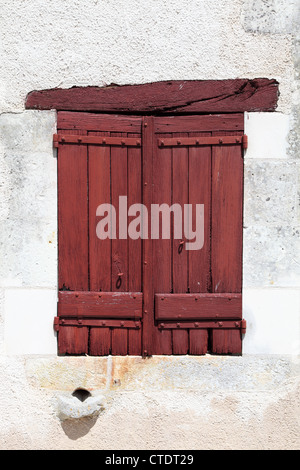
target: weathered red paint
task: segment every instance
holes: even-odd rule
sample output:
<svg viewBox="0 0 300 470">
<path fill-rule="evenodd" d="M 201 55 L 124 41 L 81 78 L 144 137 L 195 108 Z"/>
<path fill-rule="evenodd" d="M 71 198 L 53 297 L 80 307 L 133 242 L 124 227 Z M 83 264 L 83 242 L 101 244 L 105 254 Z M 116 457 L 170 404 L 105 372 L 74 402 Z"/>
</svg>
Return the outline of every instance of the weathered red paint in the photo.
<svg viewBox="0 0 300 470">
<path fill-rule="evenodd" d="M 57 88 L 30 92 L 27 97 L 25 105 L 26 109 L 48 109 L 99 112 L 154 113 L 172 114 L 177 113 L 230 113 L 250 111 L 272 111 L 276 110 L 279 93 L 277 80 L 258 77 L 257 79 L 202 80 L 186 80 L 157 82 L 139 85 L 127 85 L 121 86 L 113 85 L 106 87 L 75 87 L 68 89 L 61 89 Z"/>
<path fill-rule="evenodd" d="M 138 292 L 134 293 L 124 292 L 109 292 L 77 291 L 75 292 L 59 292 L 58 311 L 59 316 L 66 317 L 76 317 L 83 315 L 91 317 L 104 318 L 142 318 L 142 293 Z"/>
<path fill-rule="evenodd" d="M 237 320 L 242 319 L 242 298 L 241 294 L 206 294 L 175 294 L 155 294 L 155 317 L 158 321 L 167 320 L 179 321 L 184 320 L 208 320 L 217 319 L 228 320 L 235 319 Z"/>
<path fill-rule="evenodd" d="M 105 146 L 103 145 L 112 146 L 141 147 L 141 139 L 137 138 L 124 138 L 100 136 L 96 136 L 92 135 L 84 136 L 73 135 L 63 134 L 56 134 L 52 137 L 56 148 L 60 144 L 83 144 L 98 145 Z"/>
<path fill-rule="evenodd" d="M 199 146 L 220 145 L 240 145 L 244 141 L 243 137 L 231 136 L 226 136 L 222 137 L 218 136 L 198 137 L 189 137 L 179 136 L 175 138 L 164 138 L 158 139 L 158 146 L 163 147 L 189 147 L 187 146 L 195 147 Z"/>
<path fill-rule="evenodd" d="M 58 150 L 59 268 L 59 294 L 58 317 L 55 323 L 58 333 L 59 354 L 121 355 L 204 354 L 209 350 L 217 354 L 241 354 L 245 325 L 242 321 L 241 281 L 242 276 L 243 140 L 243 115 L 153 117 L 107 116 L 86 113 L 58 112 L 58 137 L 72 135 L 72 142 L 59 144 Z M 151 240 L 113 239 L 99 240 L 96 236 L 96 209 L 99 204 L 111 202 L 118 210 L 119 195 L 127 196 L 129 205 L 142 202 L 149 210 L 152 204 L 204 204 L 205 243 L 201 250 L 188 251 L 184 248 L 186 239 Z M 138 141 L 142 144 L 132 147 L 121 144 L 128 139 Z M 168 142 L 168 146 L 159 146 L 161 140 Z M 196 143 L 202 139 L 202 146 Z M 107 143 L 98 145 L 105 139 Z"/>
</svg>

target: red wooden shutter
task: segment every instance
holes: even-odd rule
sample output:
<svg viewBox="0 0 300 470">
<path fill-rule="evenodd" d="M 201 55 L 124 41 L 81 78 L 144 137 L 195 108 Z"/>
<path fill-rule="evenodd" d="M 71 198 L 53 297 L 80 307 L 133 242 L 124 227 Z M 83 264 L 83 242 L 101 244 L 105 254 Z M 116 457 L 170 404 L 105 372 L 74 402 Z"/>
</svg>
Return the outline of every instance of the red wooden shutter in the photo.
<svg viewBox="0 0 300 470">
<path fill-rule="evenodd" d="M 112 354 L 125 355 L 130 354 L 141 355 L 142 277 L 141 240 L 111 239 L 99 240 L 96 234 L 97 219 L 96 214 L 97 207 L 101 204 L 113 204 L 118 211 L 119 196 L 127 196 L 129 204 L 141 201 L 141 118 L 61 112 L 58 116 L 58 134 L 56 138 L 58 149 L 58 201 L 59 223 L 59 249 L 58 350 L 60 354 L 79 354 L 102 355 Z M 119 228 L 117 216 L 117 235 Z"/>
<path fill-rule="evenodd" d="M 145 354 L 204 354 L 208 352 L 219 354 L 242 354 L 242 334 L 245 324 L 242 318 L 242 230 L 243 204 L 243 147 L 245 140 L 243 133 L 243 114 L 217 116 L 193 116 L 145 118 L 144 138 L 147 143 L 145 154 L 146 161 L 145 182 L 145 198 L 153 204 L 192 204 L 194 212 L 196 204 L 204 204 L 204 244 L 201 250 L 185 250 L 186 239 L 155 239 L 145 241 L 145 254 L 146 260 L 144 294 L 147 304 L 143 327 L 143 346 Z"/>
<path fill-rule="evenodd" d="M 59 270 L 59 293 L 57 326 L 58 334 L 58 350 L 60 354 L 120 355 L 183 354 L 204 354 L 208 352 L 226 354 L 241 354 L 241 334 L 243 330 L 241 294 L 242 262 L 243 115 L 164 117 L 134 117 L 65 112 L 58 112 L 58 135 L 54 138 L 58 149 Z M 204 244 L 200 250 L 186 251 L 187 239 L 174 239 L 174 226 L 168 239 L 152 239 L 150 223 L 148 238 L 133 240 L 118 233 L 116 239 L 98 240 L 96 233 L 96 208 L 103 203 L 112 203 L 118 212 L 119 196 L 127 196 L 128 207 L 136 203 L 143 203 L 151 214 L 153 204 L 178 204 L 183 208 L 185 204 L 204 205 Z"/>
</svg>

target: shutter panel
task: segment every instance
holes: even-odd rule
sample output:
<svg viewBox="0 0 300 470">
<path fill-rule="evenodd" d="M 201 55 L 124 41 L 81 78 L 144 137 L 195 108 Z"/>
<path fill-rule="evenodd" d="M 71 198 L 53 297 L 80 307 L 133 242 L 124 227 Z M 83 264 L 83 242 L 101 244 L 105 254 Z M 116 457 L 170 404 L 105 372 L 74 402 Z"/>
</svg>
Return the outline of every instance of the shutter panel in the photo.
<svg viewBox="0 0 300 470">
<path fill-rule="evenodd" d="M 178 116 L 174 117 L 136 117 L 67 112 L 58 112 L 58 133 L 54 138 L 58 151 L 59 270 L 58 316 L 55 320 L 58 337 L 58 354 L 120 355 L 198 354 L 241 354 L 245 324 L 242 318 L 242 219 L 243 197 L 243 115 Z M 131 239 L 127 232 L 130 215 L 124 225 L 119 217 L 124 216 L 130 206 L 143 203 L 148 211 L 148 238 Z M 116 237 L 99 240 L 96 226 L 101 218 L 96 210 L 102 204 L 112 204 L 116 211 Z M 204 208 L 203 223 L 197 238 L 204 237 L 203 246 L 188 251 L 188 244 L 195 242 L 186 231 L 186 222 L 192 221 L 191 229 L 195 232 L 196 228 L 196 205 Z M 166 217 L 160 219 L 160 231 L 150 233 L 155 219 L 153 212 L 154 205 L 167 207 Z M 163 228 L 169 216 L 170 233 L 163 237 Z M 187 206 L 193 207 L 189 219 L 184 219 Z M 176 209 L 180 208 L 181 219 L 176 217 Z M 168 210 L 172 207 L 175 211 L 171 218 Z M 183 233 L 178 237 L 178 228 Z"/>
<path fill-rule="evenodd" d="M 172 188 L 171 178 L 172 160 L 172 148 L 163 148 L 160 152 L 154 151 L 153 158 L 152 204 L 151 211 L 154 204 L 172 204 L 171 194 Z M 165 240 L 161 239 L 162 234 L 160 231 L 158 239 L 152 239 L 153 278 L 153 283 L 154 293 L 159 291 L 168 293 L 172 291 L 172 273 L 170 260 L 172 259 L 172 241 L 171 237 Z M 172 338 L 171 331 L 167 330 L 159 331 L 157 330 L 153 347 L 156 354 L 172 354 Z M 171 136 L 171 134 L 166 134 L 166 137 Z"/>
<path fill-rule="evenodd" d="M 58 168 L 58 221 L 59 229 L 58 233 L 59 261 L 58 281 L 60 292 L 80 290 L 88 290 L 88 230 L 87 207 L 87 147 L 76 144 L 63 146 L 59 149 Z M 87 354 L 88 334 L 87 327 L 66 326 L 62 334 L 58 334 L 58 349 L 61 354 Z M 77 130 L 72 132 L 76 135 L 86 135 L 86 131 Z M 66 129 L 66 134 L 71 133 Z"/>
<path fill-rule="evenodd" d="M 63 354 L 85 354 L 94 355 L 121 354 L 141 354 L 141 327 L 142 303 L 141 274 L 142 270 L 141 249 L 141 240 L 117 239 L 99 239 L 96 230 L 100 218 L 96 216 L 97 207 L 102 204 L 113 204 L 118 214 L 119 196 L 126 196 L 129 201 L 141 202 L 141 118 L 135 118 L 62 112 L 58 116 L 58 174 L 59 248 L 58 353 Z M 120 229 L 118 216 L 116 222 L 117 236 Z"/>
<path fill-rule="evenodd" d="M 241 354 L 242 350 L 241 333 L 243 328 L 242 313 L 241 281 L 242 277 L 242 246 L 243 162 L 243 115 L 213 116 L 165 117 L 155 119 L 153 143 L 153 172 L 154 202 L 173 204 L 192 204 L 192 220 L 195 225 L 196 205 L 204 205 L 204 243 L 202 248 L 197 250 L 185 250 L 189 239 L 153 240 L 154 324 L 159 332 L 164 332 L 164 344 L 162 348 L 153 343 L 153 354 L 204 354 L 208 351 L 217 354 Z"/>
</svg>

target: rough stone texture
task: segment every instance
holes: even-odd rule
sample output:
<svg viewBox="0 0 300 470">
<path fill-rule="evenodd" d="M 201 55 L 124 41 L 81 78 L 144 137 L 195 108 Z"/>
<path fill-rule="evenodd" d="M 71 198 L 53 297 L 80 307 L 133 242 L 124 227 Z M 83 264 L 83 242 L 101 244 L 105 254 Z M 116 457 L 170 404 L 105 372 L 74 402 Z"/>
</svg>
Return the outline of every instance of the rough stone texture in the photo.
<svg viewBox="0 0 300 470">
<path fill-rule="evenodd" d="M 299 186 L 298 164 L 294 161 L 286 161 L 253 159 L 245 160 L 244 235 L 244 286 L 248 287 L 277 286 L 300 286 L 300 235 L 298 190 Z"/>
<path fill-rule="evenodd" d="M 117 3 L 104 0 L 95 0 L 82 4 L 82 0 L 66 0 L 62 6 L 61 0 L 55 0 L 48 4 L 41 0 L 29 0 L 25 2 L 3 0 L 1 4 L 0 35 L 1 70 L 0 111 L 23 111 L 26 94 L 31 91 L 59 87 L 67 88 L 74 86 L 145 83 L 163 80 L 249 78 L 262 77 L 279 79 L 281 96 L 279 109 L 286 112 L 290 109 L 292 102 L 290 79 L 294 72 L 291 59 L 293 42 L 291 35 L 263 34 L 257 35 L 247 31 L 242 22 L 243 0 L 230 1 L 226 0 L 196 0 L 192 2 L 188 0 L 150 0 L 146 3 L 135 0 L 121 0 Z M 263 2 L 263 11 L 267 17 L 274 15 L 267 2 Z M 251 18 L 252 5 L 245 5 L 244 16 Z M 281 15 L 280 11 L 275 14 L 277 19 Z"/>
<path fill-rule="evenodd" d="M 298 31 L 300 19 L 300 3 L 296 0 L 287 1 L 285 0 L 244 0 L 243 13 L 243 24 L 246 31 L 277 34 L 291 33 L 295 33 Z"/>
<path fill-rule="evenodd" d="M 249 227 L 244 231 L 244 266 L 244 286 L 250 287 L 259 286 L 282 286 L 299 286 L 300 281 L 299 260 L 299 239 L 300 227 L 284 227 L 280 226 L 274 227 L 268 227 L 261 225 Z"/>
<path fill-rule="evenodd" d="M 0 119 L 0 177 L 3 181 L 1 193 L 0 214 L 1 222 L 0 256 L 2 261 L 0 267 L 0 285 L 12 286 L 51 287 L 56 287 L 57 269 L 56 263 L 57 255 L 57 195 L 56 156 L 53 149 L 52 136 L 56 127 L 56 113 L 51 111 L 43 113 L 36 111 L 27 111 L 22 113 L 10 114 L 1 114 Z"/>
<path fill-rule="evenodd" d="M 138 358 L 69 358 L 65 361 L 51 356 L 47 358 L 0 358 L 0 382 L 1 402 L 0 445 L 1 449 L 145 449 L 155 450 L 202 449 L 299 449 L 299 361 L 286 357 L 269 357 L 219 358 L 211 356 L 200 358 L 179 357 L 142 359 Z M 106 403 L 98 416 L 89 418 L 60 420 L 57 414 L 59 400 L 62 395 L 67 396 L 67 392 L 64 388 L 69 373 L 75 387 L 84 385 L 95 396 L 103 396 Z M 105 375 L 98 381 L 97 370 L 102 370 Z M 93 370 L 89 377 L 82 379 L 88 370 Z M 43 375 L 42 363 L 46 368 Z M 51 388 L 57 382 L 57 389 Z"/>
<path fill-rule="evenodd" d="M 297 34 L 293 40 L 293 49 L 294 71 L 293 96 L 293 104 L 291 116 L 291 130 L 289 134 L 289 154 L 291 159 L 300 159 L 300 114 L 299 110 L 300 104 L 300 35 L 299 30 Z"/>
<path fill-rule="evenodd" d="M 5 290 L 1 288 L 0 291 L 0 354 L 1 356 L 4 352 L 4 330 L 5 320 L 4 316 L 5 308 L 4 310 L 5 294 Z"/>
<path fill-rule="evenodd" d="M 265 226 L 289 226 L 297 225 L 298 213 L 297 189 L 298 185 L 298 170 L 296 162 L 274 161 L 267 161 L 261 159 L 257 160 L 246 160 L 245 163 L 245 205 L 245 218 L 248 225 L 251 225 L 259 223 Z M 298 252 L 295 252 L 296 257 Z"/>
<path fill-rule="evenodd" d="M 58 418 L 62 421 L 73 420 L 81 420 L 85 418 L 97 418 L 103 408 L 103 397 L 98 395 L 99 396 L 91 396 L 87 398 L 84 402 L 80 401 L 77 397 L 65 395 L 59 395 L 57 401 L 57 414 Z"/>
<path fill-rule="evenodd" d="M 108 357 L 99 358 L 87 357 L 63 357 L 45 356 L 43 357 L 33 357 L 27 358 L 25 362 L 26 374 L 29 383 L 32 388 L 41 388 L 54 391 L 57 390 L 68 392 L 71 394 L 75 389 L 80 388 L 91 390 L 102 390 L 107 388 L 107 375 L 111 369 Z"/>
</svg>

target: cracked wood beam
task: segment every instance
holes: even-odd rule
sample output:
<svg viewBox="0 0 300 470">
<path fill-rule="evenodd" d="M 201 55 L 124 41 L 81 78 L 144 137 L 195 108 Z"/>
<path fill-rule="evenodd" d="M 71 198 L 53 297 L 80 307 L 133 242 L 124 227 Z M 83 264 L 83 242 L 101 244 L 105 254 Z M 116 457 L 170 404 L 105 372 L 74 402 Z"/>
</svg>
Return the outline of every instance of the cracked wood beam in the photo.
<svg viewBox="0 0 300 470">
<path fill-rule="evenodd" d="M 278 82 L 273 79 L 260 78 L 256 79 L 207 80 L 199 81 L 171 81 L 157 82 L 139 85 L 113 85 L 105 87 L 75 87 L 67 89 L 57 88 L 30 92 L 27 97 L 25 105 L 26 109 L 78 111 L 103 112 L 172 114 L 181 113 L 213 113 L 256 112 L 272 111 L 276 109 L 279 95 Z"/>
</svg>

